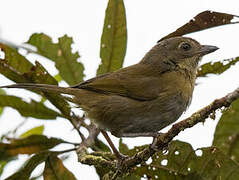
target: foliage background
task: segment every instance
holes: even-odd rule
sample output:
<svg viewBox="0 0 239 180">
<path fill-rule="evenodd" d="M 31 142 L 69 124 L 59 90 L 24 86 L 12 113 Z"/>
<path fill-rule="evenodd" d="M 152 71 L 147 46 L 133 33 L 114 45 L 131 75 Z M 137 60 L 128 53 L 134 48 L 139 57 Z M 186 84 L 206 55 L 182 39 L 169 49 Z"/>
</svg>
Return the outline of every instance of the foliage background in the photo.
<svg viewBox="0 0 239 180">
<path fill-rule="evenodd" d="M 2 2 L 0 14 L 1 18 L 0 24 L 1 32 L 0 37 L 18 44 L 27 41 L 31 34 L 37 32 L 43 32 L 51 36 L 56 43 L 57 38 L 66 34 L 73 37 L 75 43 L 74 50 L 79 50 L 81 56 L 81 60 L 85 66 L 86 79 L 94 76 L 100 60 L 99 56 L 100 40 L 103 24 L 105 10 L 108 0 L 74 1 L 47 1 L 13 0 Z M 160 38 L 176 29 L 198 13 L 207 9 L 235 14 L 239 14 L 235 1 L 200 1 L 196 2 L 184 1 L 167 1 L 163 2 L 140 0 L 125 1 L 127 17 L 128 39 L 127 51 L 124 66 L 127 66 L 138 62 L 142 57 Z M 192 104 L 188 111 L 181 118 L 189 116 L 193 112 L 206 105 L 213 100 L 224 95 L 236 88 L 239 84 L 237 80 L 238 72 L 237 73 L 238 64 L 228 71 L 219 76 L 212 75 L 208 78 L 202 78 L 198 80 L 199 85 L 196 87 Z M 221 27 L 189 35 L 203 44 L 215 45 L 221 48 L 219 51 L 207 56 L 203 59 L 203 63 L 213 60 L 219 60 L 238 56 L 238 48 L 237 43 L 239 39 L 237 35 L 239 29 L 239 25 Z M 212 138 L 218 117 L 215 121 L 208 121 L 203 125 L 198 125 L 181 133 L 176 139 L 182 140 L 191 143 L 194 148 L 207 146 L 211 145 Z M 69 123 L 60 120 L 60 118 L 56 121 L 48 121 L 45 129 L 44 134 L 56 137 L 64 137 L 65 140 L 76 142 L 79 140 L 77 134 L 73 132 L 69 133 L 72 127 Z M 72 157 L 63 163 L 78 177 L 85 179 L 90 178 L 96 180 L 97 176 L 94 169 L 80 164 L 76 162 L 76 157 Z M 4 112 L 0 120 L 0 133 L 3 133 L 19 124 L 22 120 L 17 112 L 7 107 Z M 130 146 L 145 144 L 151 142 L 150 138 L 125 139 L 124 142 Z M 9 93 L 21 95 L 24 99 L 28 100 L 27 96 L 39 99 L 36 95 L 20 90 L 10 90 Z M 57 74 L 53 64 L 46 61 L 42 58 L 37 58 L 46 68 L 53 75 Z M 44 123 L 38 120 L 29 120 L 28 127 L 24 126 L 20 129 L 19 134 L 30 128 Z M 9 165 L 3 177 L 7 176 L 20 166 L 21 162 L 14 162 Z M 11 82 L 0 76 L 1 84 L 8 84 Z M 9 118 L 10 113 L 12 120 L 4 121 L 4 118 Z M 34 56 L 30 55 L 29 59 L 36 60 Z M 116 144 L 118 143 L 118 139 L 113 137 Z M 19 157 L 24 160 L 25 156 Z M 60 149 L 65 147 L 57 147 Z"/>
</svg>

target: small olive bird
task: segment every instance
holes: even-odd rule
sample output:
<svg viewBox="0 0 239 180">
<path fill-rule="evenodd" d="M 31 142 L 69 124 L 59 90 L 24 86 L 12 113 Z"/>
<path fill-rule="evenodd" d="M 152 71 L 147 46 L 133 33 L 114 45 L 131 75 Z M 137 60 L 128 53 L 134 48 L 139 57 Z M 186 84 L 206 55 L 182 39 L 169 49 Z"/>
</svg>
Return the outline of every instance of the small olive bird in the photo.
<svg viewBox="0 0 239 180">
<path fill-rule="evenodd" d="M 85 111 L 87 115 L 99 128 L 111 147 L 118 159 L 123 157 L 114 146 L 106 132 L 109 131 L 116 137 L 129 137 L 150 136 L 154 137 L 158 135 L 158 131 L 176 121 L 187 108 L 190 104 L 194 87 L 198 65 L 201 57 L 217 50 L 217 46 L 201 45 L 195 40 L 185 37 L 174 37 L 162 41 L 155 45 L 143 58 L 139 63 L 113 72 L 101 75 L 70 87 L 60 87 L 53 85 L 44 84 L 22 83 L 0 87 L 1 88 L 21 88 L 33 90 L 38 90 L 44 92 L 50 92 L 73 95 L 72 101 Z"/>
</svg>

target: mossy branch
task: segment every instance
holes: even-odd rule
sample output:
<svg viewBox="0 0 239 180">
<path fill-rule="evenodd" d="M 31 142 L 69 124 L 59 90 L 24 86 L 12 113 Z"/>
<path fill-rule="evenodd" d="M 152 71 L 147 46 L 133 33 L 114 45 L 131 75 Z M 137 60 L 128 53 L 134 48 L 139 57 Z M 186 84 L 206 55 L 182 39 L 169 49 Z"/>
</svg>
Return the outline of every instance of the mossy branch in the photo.
<svg viewBox="0 0 239 180">
<path fill-rule="evenodd" d="M 155 139 L 153 144 L 150 145 L 142 151 L 138 152 L 133 156 L 126 159 L 122 162 L 120 167 L 117 170 L 117 162 L 104 159 L 102 159 L 98 156 L 88 155 L 90 154 L 84 154 L 80 153 L 79 161 L 85 164 L 92 165 L 100 166 L 104 167 L 107 166 L 111 172 L 109 172 L 112 176 L 112 171 L 116 173 L 111 177 L 115 179 L 120 176 L 130 171 L 134 167 L 139 164 L 146 161 L 158 151 L 161 151 L 168 147 L 168 145 L 172 140 L 176 136 L 182 131 L 188 128 L 192 127 L 200 122 L 204 122 L 208 117 L 218 109 L 225 107 L 229 107 L 233 101 L 239 99 L 239 86 L 237 89 L 223 97 L 219 99 L 214 100 L 212 103 L 205 107 L 194 113 L 189 117 L 173 125 L 171 129 L 168 132 L 161 135 Z"/>
</svg>

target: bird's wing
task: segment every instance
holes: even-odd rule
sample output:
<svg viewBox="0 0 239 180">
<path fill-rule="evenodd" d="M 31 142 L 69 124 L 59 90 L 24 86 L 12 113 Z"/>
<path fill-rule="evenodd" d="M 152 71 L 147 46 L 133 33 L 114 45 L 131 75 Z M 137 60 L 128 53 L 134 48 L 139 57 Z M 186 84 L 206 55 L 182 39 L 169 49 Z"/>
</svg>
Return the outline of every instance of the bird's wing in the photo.
<svg viewBox="0 0 239 180">
<path fill-rule="evenodd" d="M 141 101 L 146 101 L 155 99 L 158 95 L 160 90 L 161 84 L 160 76 L 155 76 L 155 71 L 146 65 L 138 64 L 120 70 L 112 73 L 108 73 L 88 80 L 78 85 L 72 86 L 72 88 L 77 88 L 84 89 L 101 93 L 109 94 L 113 94 L 130 98 Z M 159 73 L 161 72 L 156 72 Z"/>
</svg>

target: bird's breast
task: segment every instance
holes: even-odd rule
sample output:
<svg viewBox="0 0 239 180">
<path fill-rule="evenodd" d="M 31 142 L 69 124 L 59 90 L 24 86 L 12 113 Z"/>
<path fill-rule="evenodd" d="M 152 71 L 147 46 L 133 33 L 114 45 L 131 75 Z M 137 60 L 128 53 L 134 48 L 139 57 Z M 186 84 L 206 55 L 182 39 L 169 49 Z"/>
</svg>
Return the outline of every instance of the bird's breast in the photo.
<svg viewBox="0 0 239 180">
<path fill-rule="evenodd" d="M 178 71 L 172 71 L 170 72 L 165 74 L 161 77 L 163 80 L 161 86 L 162 86 L 159 92 L 159 102 L 161 98 L 161 97 L 166 96 L 162 99 L 173 101 L 175 101 L 175 103 L 178 103 L 182 105 L 180 106 L 185 106 L 184 112 L 186 110 L 187 106 L 189 106 L 190 103 L 192 98 L 192 95 L 194 87 L 195 78 L 193 78 L 186 73 L 185 73 Z"/>
</svg>

